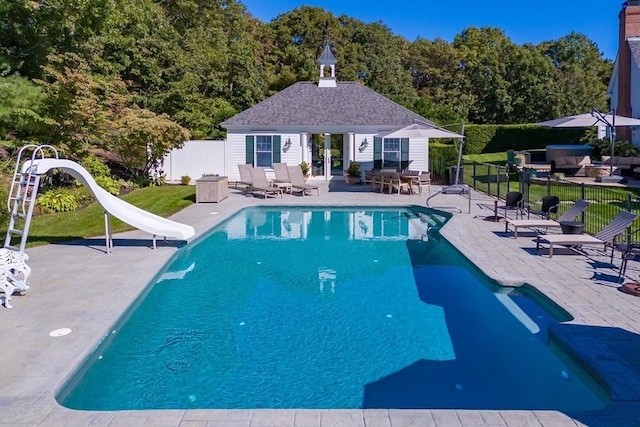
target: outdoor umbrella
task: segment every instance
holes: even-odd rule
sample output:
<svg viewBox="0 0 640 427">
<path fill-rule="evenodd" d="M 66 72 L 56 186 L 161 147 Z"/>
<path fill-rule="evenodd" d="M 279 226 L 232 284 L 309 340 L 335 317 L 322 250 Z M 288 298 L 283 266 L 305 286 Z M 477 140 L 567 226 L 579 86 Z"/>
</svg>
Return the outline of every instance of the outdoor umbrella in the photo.
<svg viewBox="0 0 640 427">
<path fill-rule="evenodd" d="M 455 133 L 441 128 L 429 125 L 415 123 L 393 131 L 385 132 L 381 132 L 378 136 L 382 138 L 459 138 L 461 145 L 464 135 Z M 460 146 L 457 166 L 456 171 L 456 177 L 455 182 L 458 183 L 460 170 L 460 159 L 462 147 Z"/>
<path fill-rule="evenodd" d="M 463 138 L 463 135 L 462 135 L 433 126 L 418 124 L 412 124 L 399 129 L 380 133 L 379 136 L 383 138 Z"/>
<path fill-rule="evenodd" d="M 611 113 L 604 114 L 595 112 L 570 116 L 562 118 L 541 122 L 536 124 L 543 126 L 556 127 L 581 127 L 602 126 L 606 126 L 610 128 L 613 126 L 640 126 L 640 119 L 636 119 L 624 116 L 614 115 Z"/>
<path fill-rule="evenodd" d="M 615 109 L 611 112 L 604 114 L 595 109 L 591 113 L 587 113 L 541 122 L 536 124 L 543 126 L 556 127 L 562 128 L 567 127 L 579 127 L 606 126 L 609 130 L 609 138 L 611 150 L 611 157 L 610 174 L 613 175 L 613 164 L 615 137 L 615 127 L 624 126 L 640 126 L 640 119 L 637 119 L 624 116 L 619 116 L 615 114 Z"/>
</svg>

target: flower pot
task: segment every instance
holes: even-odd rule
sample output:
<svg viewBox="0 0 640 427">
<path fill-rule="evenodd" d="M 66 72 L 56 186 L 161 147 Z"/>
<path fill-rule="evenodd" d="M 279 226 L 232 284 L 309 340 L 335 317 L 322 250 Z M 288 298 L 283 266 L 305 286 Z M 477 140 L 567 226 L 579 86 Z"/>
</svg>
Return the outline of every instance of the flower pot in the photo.
<svg viewBox="0 0 640 427">
<path fill-rule="evenodd" d="M 346 183 L 350 185 L 356 184 L 360 182 L 360 177 L 350 176 L 347 175 L 345 178 Z"/>
</svg>

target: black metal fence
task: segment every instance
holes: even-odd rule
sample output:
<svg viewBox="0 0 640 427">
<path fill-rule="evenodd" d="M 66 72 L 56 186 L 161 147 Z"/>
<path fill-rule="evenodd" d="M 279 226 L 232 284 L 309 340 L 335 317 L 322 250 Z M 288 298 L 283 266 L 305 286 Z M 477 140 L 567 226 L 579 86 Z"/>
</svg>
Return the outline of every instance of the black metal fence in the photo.
<svg viewBox="0 0 640 427">
<path fill-rule="evenodd" d="M 460 175 L 464 183 L 477 190 L 501 199 L 505 198 L 506 193 L 510 191 L 520 191 L 524 196 L 524 203 L 527 210 L 540 210 L 542 198 L 547 195 L 554 195 L 559 197 L 561 201 L 557 215 L 561 215 L 577 200 L 588 200 L 591 204 L 582 217 L 582 221 L 585 225 L 585 232 L 595 234 L 612 220 L 619 211 L 626 210 L 640 215 L 640 190 L 623 186 L 617 187 L 605 186 L 587 182 L 573 182 L 570 178 L 559 180 L 548 174 L 533 176 L 526 171 L 520 171 L 500 165 L 485 163 L 474 163 L 468 162 L 463 165 Z M 640 219 L 634 222 L 627 239 L 636 241 L 640 239 Z"/>
</svg>

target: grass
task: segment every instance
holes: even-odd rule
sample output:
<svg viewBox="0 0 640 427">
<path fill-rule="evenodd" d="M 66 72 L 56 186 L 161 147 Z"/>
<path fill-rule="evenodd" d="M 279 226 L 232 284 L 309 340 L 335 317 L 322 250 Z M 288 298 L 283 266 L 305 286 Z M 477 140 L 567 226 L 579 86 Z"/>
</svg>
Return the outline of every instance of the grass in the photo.
<svg viewBox="0 0 640 427">
<path fill-rule="evenodd" d="M 507 152 L 501 152 L 499 153 L 470 154 L 462 156 L 463 161 L 471 162 L 484 163 L 488 163 L 501 165 L 505 165 L 507 161 Z"/>
<path fill-rule="evenodd" d="M 104 236 L 105 232 L 104 217 L 104 212 L 99 203 L 93 202 L 85 208 L 77 211 L 52 214 L 37 215 L 32 218 L 28 239 L 27 247 L 99 236 Z M 163 217 L 169 216 L 195 203 L 195 186 L 166 185 L 138 189 L 121 197 L 125 201 L 140 208 Z M 114 217 L 111 222 L 114 233 L 130 230 L 134 228 Z"/>
</svg>

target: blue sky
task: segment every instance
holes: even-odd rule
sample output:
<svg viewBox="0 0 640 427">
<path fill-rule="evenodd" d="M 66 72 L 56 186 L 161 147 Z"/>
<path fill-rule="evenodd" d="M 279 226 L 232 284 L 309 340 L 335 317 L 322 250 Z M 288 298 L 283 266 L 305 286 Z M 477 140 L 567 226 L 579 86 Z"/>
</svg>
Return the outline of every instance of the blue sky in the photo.
<svg viewBox="0 0 640 427">
<path fill-rule="evenodd" d="M 580 0 L 531 0 L 527 1 L 507 0 L 397 0 L 390 1 L 374 0 L 322 0 L 239 0 L 253 16 L 265 22 L 303 5 L 322 7 L 337 16 L 344 14 L 368 23 L 382 21 L 396 34 L 400 35 L 413 42 L 418 36 L 430 40 L 441 38 L 449 42 L 464 29 L 471 27 L 499 27 L 515 44 L 534 43 L 550 40 L 556 40 L 575 31 L 583 34 L 596 43 L 605 58 L 614 60 L 618 49 L 618 15 L 622 8 L 623 0 L 588 1 Z"/>
</svg>

